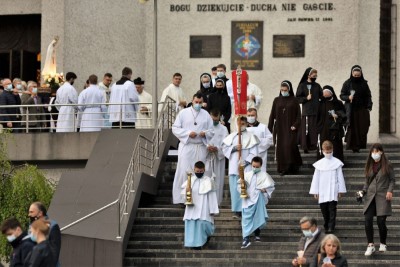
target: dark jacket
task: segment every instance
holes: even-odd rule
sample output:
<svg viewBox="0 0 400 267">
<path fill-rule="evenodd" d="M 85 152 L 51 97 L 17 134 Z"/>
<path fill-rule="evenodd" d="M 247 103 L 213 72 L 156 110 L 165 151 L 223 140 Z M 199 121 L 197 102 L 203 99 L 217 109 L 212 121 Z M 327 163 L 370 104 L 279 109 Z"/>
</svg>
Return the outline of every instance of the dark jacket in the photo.
<svg viewBox="0 0 400 267">
<path fill-rule="evenodd" d="M 53 250 L 51 248 L 48 240 L 46 240 L 36 245 L 28 256 L 27 258 L 24 266 L 29 267 L 55 267 L 57 263 Z"/>
<path fill-rule="evenodd" d="M 41 99 L 40 97 L 36 97 L 36 104 L 34 98 L 30 96 L 32 95 L 27 94 L 23 94 L 21 97 L 21 104 L 26 105 L 32 105 L 32 107 L 26 108 L 28 107 L 23 108 L 23 114 L 21 122 L 21 124 L 25 126 L 26 125 L 27 117 L 27 113 L 28 115 L 29 126 L 40 126 L 46 123 L 46 121 L 45 123 L 46 118 L 44 114 L 44 108 L 42 107 L 37 107 L 33 105 L 39 105 L 42 104 Z M 29 113 L 26 112 L 28 111 Z M 42 121 L 40 122 L 37 121 Z"/>
<path fill-rule="evenodd" d="M 315 260 L 316 255 L 317 255 L 320 250 L 320 244 L 322 240 L 325 236 L 326 235 L 320 231 L 322 230 L 318 228 L 318 233 L 316 234 L 308 245 L 306 249 L 304 250 L 305 242 L 306 244 L 306 238 L 303 236 L 300 240 L 298 244 L 298 251 L 303 250 L 305 251 L 303 257 L 306 258 L 306 264 L 303 264 L 303 267 L 310 266 Z"/>
<path fill-rule="evenodd" d="M 0 106 L 13 105 L 19 105 L 21 104 L 21 100 L 18 94 L 13 94 L 13 92 L 8 91 L 4 90 L 4 91 L 0 96 Z M 0 121 L 6 122 L 15 121 L 17 120 L 17 115 L 19 118 L 20 110 L 17 106 L 13 108 L 0 108 Z"/>
<path fill-rule="evenodd" d="M 296 93 L 296 97 L 298 100 L 302 105 L 302 116 L 304 116 L 317 115 L 319 107 L 320 99 L 322 99 L 323 95 L 322 94 L 322 89 L 319 83 L 314 83 L 302 82 L 297 89 Z M 311 100 L 307 100 L 307 97 L 310 92 L 311 96 Z M 311 85 L 311 89 L 309 91 L 307 85 Z"/>
<path fill-rule="evenodd" d="M 207 106 L 207 110 L 210 111 L 213 109 L 216 109 L 220 111 L 221 115 L 223 115 L 225 124 L 228 123 L 228 122 L 231 117 L 232 110 L 230 96 L 229 98 L 228 94 L 222 91 L 223 89 L 219 89 L 220 91 L 217 90 L 215 93 L 209 95 L 208 100 Z"/>
<path fill-rule="evenodd" d="M 20 267 L 24 266 L 25 258 L 26 260 L 27 256 L 32 250 L 35 245 L 35 244 L 30 238 L 27 234 L 28 233 L 24 232 L 12 242 L 10 244 L 13 248 L 13 250 L 10 259 L 10 267 Z"/>
<path fill-rule="evenodd" d="M 372 104 L 373 106 L 372 100 L 371 93 L 370 89 L 366 80 L 359 80 L 361 81 L 355 83 L 350 79 L 349 79 L 344 82 L 340 95 L 341 100 L 345 101 L 346 103 L 350 103 L 349 98 L 351 94 L 351 90 L 355 90 L 354 98 L 351 104 L 352 109 L 360 109 L 364 108 L 365 109 L 372 110 Z"/>
<path fill-rule="evenodd" d="M 336 255 L 334 259 L 331 259 L 331 263 L 336 267 L 348 267 L 347 259 L 344 256 L 340 255 Z M 320 254 L 320 259 L 318 263 L 317 264 L 318 259 L 318 255 L 313 259 L 315 260 L 311 265 L 310 263 L 310 267 L 321 267 L 323 264 L 323 260 L 326 256 L 326 254 Z"/>
<path fill-rule="evenodd" d="M 395 184 L 395 177 L 393 169 L 391 165 L 389 173 L 385 174 L 382 173 L 381 169 L 369 185 L 368 182 L 374 173 L 372 171 L 366 178 L 366 180 L 363 189 L 366 193 L 364 201 L 363 213 L 364 215 L 374 198 L 375 199 L 376 207 L 376 216 L 390 216 L 392 213 L 391 201 L 386 201 L 386 196 L 387 192 L 393 192 Z"/>
</svg>

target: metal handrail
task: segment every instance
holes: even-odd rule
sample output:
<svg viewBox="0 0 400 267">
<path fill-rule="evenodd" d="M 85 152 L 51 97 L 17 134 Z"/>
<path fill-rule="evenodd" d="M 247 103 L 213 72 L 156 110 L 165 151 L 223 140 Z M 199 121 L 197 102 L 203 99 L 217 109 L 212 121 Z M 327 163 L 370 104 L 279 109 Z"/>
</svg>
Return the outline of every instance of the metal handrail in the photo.
<svg viewBox="0 0 400 267">
<path fill-rule="evenodd" d="M 164 142 L 163 137 L 163 130 L 171 128 L 173 123 L 172 121 L 176 116 L 176 110 L 171 107 L 175 106 L 175 101 L 168 96 L 163 104 L 158 122 L 152 138 L 150 139 L 140 134 L 135 144 L 133 151 L 122 186 L 117 199 L 81 218 L 61 228 L 61 232 L 85 220 L 114 205 L 118 204 L 118 220 L 117 239 L 121 239 L 121 222 L 124 216 L 128 215 L 128 202 L 130 194 L 134 192 L 133 187 L 133 182 L 134 174 L 140 172 L 142 166 L 140 159 L 141 158 L 140 149 L 141 140 L 145 140 L 146 146 L 151 143 L 152 149 L 150 150 L 146 149 L 145 152 L 152 152 L 149 158 L 145 158 L 151 161 L 150 175 L 154 177 L 153 169 L 155 160 L 159 158 L 159 147 L 160 143 Z"/>
</svg>

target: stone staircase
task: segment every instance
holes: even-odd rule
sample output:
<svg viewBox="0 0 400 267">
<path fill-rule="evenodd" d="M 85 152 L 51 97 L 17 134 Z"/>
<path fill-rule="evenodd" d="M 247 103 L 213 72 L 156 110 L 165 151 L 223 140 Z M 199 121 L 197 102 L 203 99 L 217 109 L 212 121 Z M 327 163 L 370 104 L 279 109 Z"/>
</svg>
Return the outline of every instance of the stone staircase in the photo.
<svg viewBox="0 0 400 267">
<path fill-rule="evenodd" d="M 184 231 L 183 215 L 185 210 L 178 205 L 171 205 L 171 189 L 177 158 L 169 156 L 167 160 L 158 195 L 154 197 L 144 195 L 141 200 L 141 206 L 138 211 L 136 219 L 124 259 L 124 266 L 272 266 L 291 266 L 291 261 L 296 255 L 297 243 L 301 235 L 298 224 L 299 219 L 306 215 L 316 217 L 320 226 L 323 222 L 318 203 L 308 193 L 311 182 L 313 171 L 312 165 L 315 161 L 315 154 L 302 154 L 304 164 L 298 175 L 288 175 L 281 178 L 276 171 L 276 167 L 271 150 L 269 155 L 268 170 L 276 182 L 276 189 L 267 207 L 269 215 L 269 220 L 266 228 L 261 233 L 262 242 L 252 242 L 251 246 L 246 249 L 240 249 L 242 239 L 240 221 L 232 218 L 232 214 L 230 210 L 229 189 L 226 177 L 225 182 L 224 199 L 220 207 L 220 215 L 215 219 L 216 231 L 210 242 L 200 251 L 191 250 L 183 247 Z M 345 152 L 346 165 L 344 171 L 347 189 L 348 193 L 340 199 L 338 205 L 336 234 L 342 242 L 343 254 L 347 257 L 349 266 L 359 267 L 374 266 L 400 266 L 400 200 L 399 191 L 395 191 L 393 203 L 393 216 L 388 217 L 388 251 L 384 254 L 376 253 L 370 257 L 365 257 L 366 241 L 364 229 L 364 218 L 362 212 L 362 205 L 358 205 L 355 200 L 355 191 L 360 190 L 364 183 L 363 170 L 368 151 L 363 149 L 360 153 Z M 397 174 L 400 169 L 400 145 L 384 145 L 385 150 L 395 168 Z M 379 245 L 379 236 L 375 222 L 375 242 Z"/>
</svg>

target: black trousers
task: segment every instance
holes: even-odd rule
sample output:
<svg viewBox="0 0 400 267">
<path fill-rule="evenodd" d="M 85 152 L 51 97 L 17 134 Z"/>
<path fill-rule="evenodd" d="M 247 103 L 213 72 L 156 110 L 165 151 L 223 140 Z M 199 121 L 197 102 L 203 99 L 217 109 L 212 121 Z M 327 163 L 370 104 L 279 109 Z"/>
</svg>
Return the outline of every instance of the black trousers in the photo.
<svg viewBox="0 0 400 267">
<path fill-rule="evenodd" d="M 135 128 L 135 122 L 122 122 L 121 125 L 121 129 L 130 128 Z M 113 122 L 112 124 L 112 128 L 115 129 L 119 129 L 120 127 L 120 122 Z"/>
<path fill-rule="evenodd" d="M 333 230 L 335 229 L 336 221 L 337 205 L 337 201 L 332 201 L 328 202 L 320 203 L 320 207 L 324 220 L 324 227 L 326 230 L 329 229 Z"/>
<path fill-rule="evenodd" d="M 261 233 L 261 231 L 258 227 L 254 232 L 255 236 L 258 236 L 259 237 Z M 245 239 L 249 239 L 251 237 L 248 236 L 246 237 L 245 238 Z"/>
<path fill-rule="evenodd" d="M 374 243 L 374 236 L 373 221 L 373 217 L 376 216 L 376 203 L 374 198 L 364 215 L 365 217 L 365 230 L 368 242 L 369 243 Z M 379 231 L 380 241 L 381 244 L 386 244 L 387 234 L 386 220 L 387 216 L 377 216 L 377 222 Z"/>
</svg>

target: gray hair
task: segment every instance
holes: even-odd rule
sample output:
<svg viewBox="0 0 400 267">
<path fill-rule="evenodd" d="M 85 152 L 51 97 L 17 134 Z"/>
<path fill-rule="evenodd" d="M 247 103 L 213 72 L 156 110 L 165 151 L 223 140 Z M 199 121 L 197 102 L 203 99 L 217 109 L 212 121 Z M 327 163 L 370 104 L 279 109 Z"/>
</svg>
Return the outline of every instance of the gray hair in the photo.
<svg viewBox="0 0 400 267">
<path fill-rule="evenodd" d="M 336 255 L 340 255 L 341 253 L 341 243 L 339 239 L 334 235 L 333 234 L 329 234 L 325 236 L 321 242 L 320 247 L 320 252 L 326 254 L 325 247 L 326 244 L 330 239 L 337 247 Z"/>
<path fill-rule="evenodd" d="M 16 82 L 21 82 L 23 81 L 19 78 L 14 78 L 12 82 L 14 84 Z"/>
<path fill-rule="evenodd" d="M 305 216 L 301 218 L 299 222 L 300 225 L 304 223 L 309 222 L 311 225 L 312 227 L 313 225 L 317 226 L 317 220 L 313 217 L 311 217 Z"/>
<path fill-rule="evenodd" d="M 30 88 L 33 84 L 37 84 L 36 85 L 38 84 L 34 81 L 28 81 L 27 88 Z"/>
</svg>

